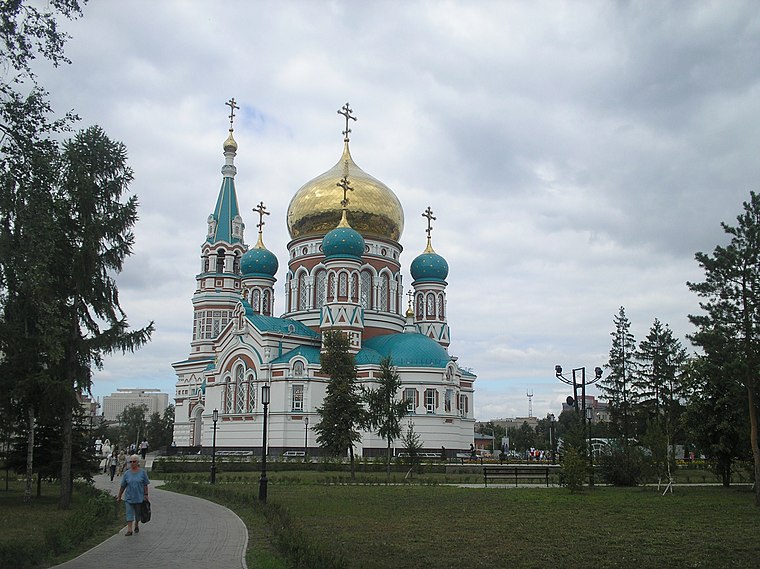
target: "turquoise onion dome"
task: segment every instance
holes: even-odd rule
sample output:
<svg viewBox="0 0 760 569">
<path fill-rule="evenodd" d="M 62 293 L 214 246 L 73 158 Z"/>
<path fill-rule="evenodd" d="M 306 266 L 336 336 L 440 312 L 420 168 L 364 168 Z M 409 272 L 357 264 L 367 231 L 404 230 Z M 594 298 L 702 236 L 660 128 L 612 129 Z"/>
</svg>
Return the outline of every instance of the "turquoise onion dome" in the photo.
<svg viewBox="0 0 760 569">
<path fill-rule="evenodd" d="M 345 209 L 340 224 L 324 236 L 322 243 L 322 248 L 326 259 L 339 258 L 349 258 L 360 260 L 365 248 L 365 243 L 361 234 L 349 226 L 346 220 Z"/>
<path fill-rule="evenodd" d="M 240 265 L 241 272 L 244 277 L 262 276 L 265 277 L 274 277 L 279 267 L 278 259 L 274 254 L 265 248 L 260 233 L 257 245 L 242 255 Z"/>
<path fill-rule="evenodd" d="M 416 257 L 411 263 L 410 270 L 413 281 L 443 281 L 447 278 L 449 269 L 447 261 L 441 256 L 434 252 L 428 237 L 428 244 L 424 252 Z"/>
</svg>

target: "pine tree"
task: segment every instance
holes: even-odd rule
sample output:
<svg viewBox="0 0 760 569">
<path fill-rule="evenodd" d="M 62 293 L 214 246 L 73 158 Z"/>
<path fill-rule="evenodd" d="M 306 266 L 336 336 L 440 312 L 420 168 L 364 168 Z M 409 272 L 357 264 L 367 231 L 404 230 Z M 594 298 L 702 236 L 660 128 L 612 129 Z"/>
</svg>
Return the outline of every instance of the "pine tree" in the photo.
<svg viewBox="0 0 760 569">
<path fill-rule="evenodd" d="M 631 437 L 632 409 L 636 394 L 632 390 L 633 383 L 637 377 L 636 346 L 634 335 L 630 331 L 630 322 L 625 313 L 625 309 L 621 306 L 618 313 L 614 318 L 615 331 L 611 333 L 612 341 L 607 367 L 609 371 L 599 384 L 600 391 L 608 399 L 611 421 L 618 434 L 622 435 L 625 447 Z"/>
<path fill-rule="evenodd" d="M 378 388 L 365 390 L 364 395 L 368 410 L 366 420 L 366 425 L 371 428 L 376 429 L 377 434 L 387 442 L 386 467 L 388 479 L 390 478 L 391 448 L 393 440 L 399 438 L 401 434 L 401 419 L 409 413 L 406 401 L 396 397 L 401 385 L 400 377 L 392 363 L 391 356 L 381 359 L 381 368 Z"/>
<path fill-rule="evenodd" d="M 319 421 L 314 427 L 319 445 L 335 456 L 344 456 L 347 451 L 350 457 L 351 477 L 355 478 L 354 446 L 361 438 L 357 427 L 366 421 L 360 395 L 356 383 L 356 372 L 354 355 L 350 353 L 348 337 L 338 330 L 327 330 L 323 337 L 323 350 L 320 355 L 321 373 L 330 377 L 322 407 L 316 410 L 320 417 Z"/>
<path fill-rule="evenodd" d="M 698 283 L 688 283 L 689 288 L 703 299 L 699 305 L 705 314 L 688 316 L 699 330 L 691 338 L 696 345 L 707 347 L 713 343 L 715 336 L 723 339 L 723 345 L 735 347 L 734 360 L 741 370 L 736 378 L 746 390 L 750 428 L 750 443 L 754 460 L 756 504 L 760 508 L 760 446 L 758 439 L 759 402 L 758 393 L 760 366 L 760 195 L 750 191 L 750 200 L 743 203 L 743 213 L 738 216 L 736 227 L 721 223 L 724 230 L 731 238 L 729 246 L 717 246 L 711 255 L 699 252 L 694 256 L 705 273 L 705 281 Z"/>
</svg>

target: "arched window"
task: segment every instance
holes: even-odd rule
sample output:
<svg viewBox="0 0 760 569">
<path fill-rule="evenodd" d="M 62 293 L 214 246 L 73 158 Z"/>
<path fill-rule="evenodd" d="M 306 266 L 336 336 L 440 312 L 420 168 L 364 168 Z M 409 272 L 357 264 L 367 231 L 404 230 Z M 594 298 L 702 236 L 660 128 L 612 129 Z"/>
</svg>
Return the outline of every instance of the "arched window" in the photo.
<svg viewBox="0 0 760 569">
<path fill-rule="evenodd" d="M 253 374 L 249 373 L 247 377 L 248 399 L 248 412 L 254 412 L 255 408 L 256 389 L 255 378 Z"/>
<path fill-rule="evenodd" d="M 224 413 L 234 413 L 234 408 L 233 406 L 234 402 L 234 385 L 231 381 L 231 378 L 228 377 L 225 386 L 225 394 Z"/>
<path fill-rule="evenodd" d="M 331 302 L 336 300 L 336 281 L 334 272 L 330 272 L 328 275 L 327 288 L 327 301 Z"/>
<path fill-rule="evenodd" d="M 444 306 L 444 295 L 439 293 L 438 298 L 438 317 L 441 321 L 445 319 Z"/>
<path fill-rule="evenodd" d="M 207 273 L 209 270 L 209 260 L 206 256 L 204 259 L 204 263 L 203 268 L 204 273 Z"/>
<path fill-rule="evenodd" d="M 236 254 L 233 261 L 233 273 L 236 274 L 240 274 L 240 258 L 239 254 Z"/>
<path fill-rule="evenodd" d="M 359 291 L 358 282 L 358 276 L 355 272 L 351 277 L 350 298 L 351 302 L 358 302 L 358 289 Z"/>
<path fill-rule="evenodd" d="M 306 281 L 306 276 L 303 272 L 298 279 L 299 303 L 298 310 L 307 310 L 308 306 L 308 291 Z"/>
<path fill-rule="evenodd" d="M 435 297 L 432 292 L 427 294 L 426 301 L 426 318 L 435 318 Z"/>
<path fill-rule="evenodd" d="M 262 304 L 262 314 L 267 316 L 271 315 L 271 309 L 270 311 L 271 301 L 271 294 L 269 290 L 265 289 L 263 293 Z"/>
<path fill-rule="evenodd" d="M 216 272 L 219 273 L 223 273 L 224 271 L 224 262 L 225 258 L 223 250 L 218 250 L 217 255 L 216 268 Z"/>
<path fill-rule="evenodd" d="M 424 317 L 424 300 L 422 294 L 418 294 L 416 297 L 417 301 L 416 302 L 416 316 L 418 320 L 422 320 Z"/>
<path fill-rule="evenodd" d="M 245 405 L 247 397 L 244 381 L 244 374 L 245 370 L 244 365 L 240 364 L 236 367 L 235 374 L 235 381 L 236 386 L 235 388 L 236 394 L 235 413 L 243 413 L 245 409 Z"/>
<path fill-rule="evenodd" d="M 366 309 L 372 308 L 372 276 L 370 271 L 362 271 L 360 277 L 360 303 L 363 308 Z"/>
<path fill-rule="evenodd" d="M 304 374 L 304 365 L 302 361 L 296 361 L 293 365 L 293 373 L 294 377 L 302 377 Z"/>
<path fill-rule="evenodd" d="M 326 296 L 327 278 L 327 274 L 325 270 L 320 270 L 316 275 L 315 279 L 316 297 L 316 308 L 321 308 L 325 304 Z"/>
<path fill-rule="evenodd" d="M 254 311 L 257 314 L 260 310 L 261 292 L 258 288 L 253 290 L 252 295 L 252 300 L 251 304 Z"/>
<path fill-rule="evenodd" d="M 382 311 L 388 311 L 388 302 L 389 288 L 388 277 L 386 274 L 382 274 L 380 280 L 380 286 L 378 292 L 378 309 Z"/>
<path fill-rule="evenodd" d="M 339 275 L 339 286 L 338 295 L 339 299 L 343 300 L 348 297 L 348 276 L 346 272 L 341 272 Z"/>
</svg>

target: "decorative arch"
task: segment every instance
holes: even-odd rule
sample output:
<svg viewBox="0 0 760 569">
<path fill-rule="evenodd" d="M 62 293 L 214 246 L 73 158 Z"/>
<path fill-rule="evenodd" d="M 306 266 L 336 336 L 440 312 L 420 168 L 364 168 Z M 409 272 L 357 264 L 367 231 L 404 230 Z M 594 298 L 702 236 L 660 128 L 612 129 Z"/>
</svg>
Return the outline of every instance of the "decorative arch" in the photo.
<svg viewBox="0 0 760 569">
<path fill-rule="evenodd" d="M 374 308 L 372 289 L 373 277 L 373 272 L 368 269 L 362 269 L 360 273 L 360 290 L 359 297 L 361 306 L 366 310 Z"/>
</svg>

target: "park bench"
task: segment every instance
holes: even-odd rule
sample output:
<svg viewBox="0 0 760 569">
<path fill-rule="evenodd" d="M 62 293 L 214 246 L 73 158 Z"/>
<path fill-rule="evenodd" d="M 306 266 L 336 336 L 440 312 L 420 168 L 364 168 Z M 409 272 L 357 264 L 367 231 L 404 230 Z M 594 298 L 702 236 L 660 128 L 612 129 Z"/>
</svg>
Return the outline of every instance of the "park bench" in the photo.
<svg viewBox="0 0 760 569">
<path fill-rule="evenodd" d="M 487 466 L 483 469 L 485 486 L 487 487 L 489 481 L 502 480 L 514 481 L 516 487 L 519 481 L 536 480 L 545 481 L 546 485 L 549 486 L 549 475 L 553 467 L 549 465 L 533 464 L 515 464 L 513 465 Z"/>
</svg>

